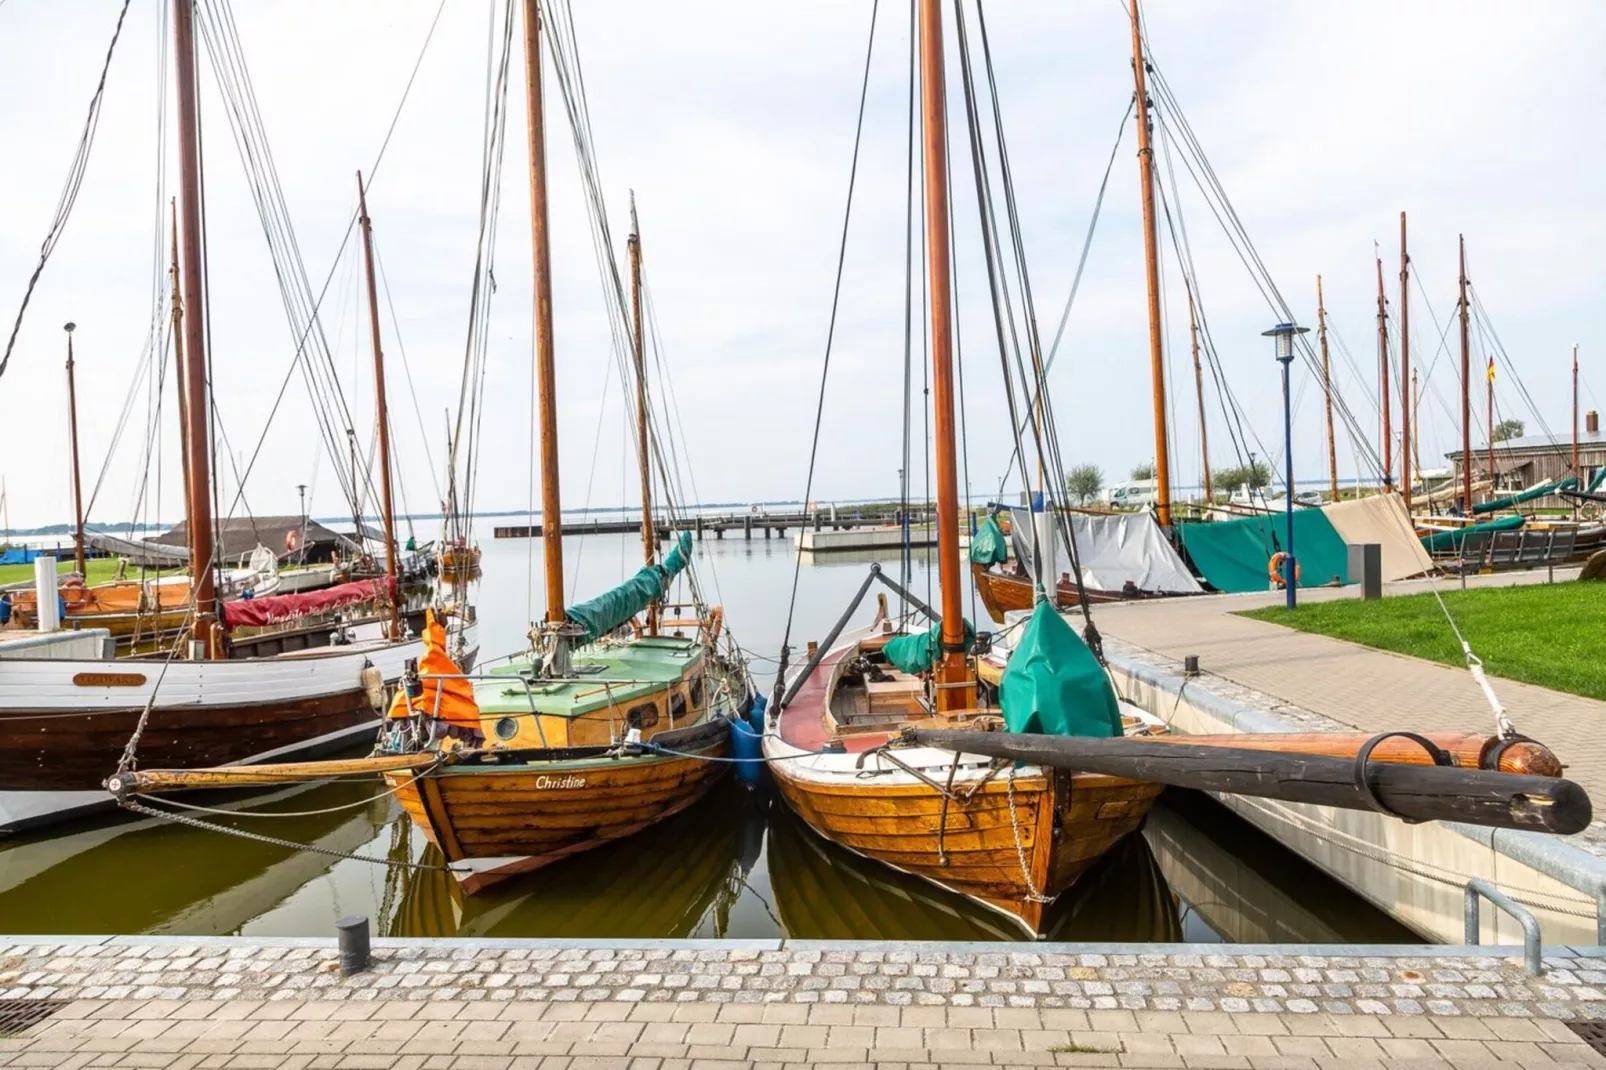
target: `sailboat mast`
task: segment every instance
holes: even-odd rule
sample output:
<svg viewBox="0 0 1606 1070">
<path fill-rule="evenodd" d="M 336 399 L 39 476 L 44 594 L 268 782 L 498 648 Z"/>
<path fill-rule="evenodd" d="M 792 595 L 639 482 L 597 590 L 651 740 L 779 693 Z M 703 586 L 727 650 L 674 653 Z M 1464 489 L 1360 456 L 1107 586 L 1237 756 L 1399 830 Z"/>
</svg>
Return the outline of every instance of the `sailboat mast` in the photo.
<svg viewBox="0 0 1606 1070">
<path fill-rule="evenodd" d="M 945 80 L 940 0 L 919 0 L 919 33 L 927 240 L 933 377 L 938 557 L 941 598 L 941 656 L 935 671 L 936 709 L 941 712 L 974 707 L 974 685 L 964 653 L 965 641 L 958 539 L 958 470 L 955 434 L 952 342 L 949 213 L 945 116 Z"/>
<path fill-rule="evenodd" d="M 1490 484 L 1489 489 L 1489 499 L 1495 497 L 1498 490 L 1498 482 L 1495 469 L 1494 429 L 1494 359 L 1491 354 L 1488 361 L 1486 392 L 1487 414 L 1487 467 Z"/>
<path fill-rule="evenodd" d="M 1382 413 L 1382 458 L 1384 490 L 1392 490 L 1393 484 L 1390 371 L 1386 309 L 1386 300 L 1380 256 L 1376 256 L 1378 305 L 1377 317 L 1380 377 L 1380 398 Z"/>
<path fill-rule="evenodd" d="M 1336 502 L 1339 498 L 1339 492 L 1333 415 L 1329 349 L 1322 284 L 1322 277 L 1317 275 L 1319 339 L 1321 351 L 1326 420 L 1327 447 L 1329 466 L 1331 499 Z"/>
<path fill-rule="evenodd" d="M 1410 407 L 1409 307 L 1408 287 L 1409 271 L 1409 258 L 1407 250 L 1406 213 L 1402 211 L 1400 215 L 1400 374 L 1402 439 L 1401 444 L 1401 485 L 1405 509 L 1410 512 L 1412 495 L 1411 446 L 1412 432 Z"/>
<path fill-rule="evenodd" d="M 1462 390 L 1461 405 L 1463 480 L 1463 509 L 1470 517 L 1473 505 L 1473 488 L 1471 444 L 1470 387 L 1470 350 L 1468 294 L 1468 280 L 1466 272 L 1464 236 L 1459 236 L 1459 316 Z M 1492 482 L 1493 475 L 1491 466 L 1490 478 Z"/>
<path fill-rule="evenodd" d="M 386 573 L 392 587 L 390 594 L 390 638 L 397 639 L 401 637 L 400 594 L 398 583 L 397 543 L 395 537 L 386 389 L 371 233 L 371 221 L 366 208 L 366 197 L 362 175 L 358 171 L 359 219 L 362 233 L 366 284 L 370 315 L 371 341 L 374 365 L 377 431 L 381 488 L 382 521 L 386 558 Z"/>
<path fill-rule="evenodd" d="M 627 243 L 630 264 L 634 359 L 636 376 L 636 415 L 640 474 L 641 532 L 645 564 L 652 565 L 657 557 L 651 498 L 650 448 L 648 430 L 644 328 L 641 287 L 641 246 L 633 193 L 631 197 L 631 232 Z M 651 603 L 646 611 L 646 635 L 653 636 L 657 634 L 659 607 L 657 603 Z"/>
<path fill-rule="evenodd" d="M 1581 473 L 1579 465 L 1579 374 L 1578 351 L 1579 347 L 1576 342 L 1573 348 L 1572 373 L 1572 446 L 1571 467 L 1574 478 L 1578 479 L 1575 489 L 1582 489 Z M 1578 499 L 1574 499 L 1574 519 L 1578 517 Z"/>
<path fill-rule="evenodd" d="M 534 316 L 542 488 L 543 543 L 548 623 L 561 624 L 565 619 L 561 508 L 559 473 L 551 272 L 540 37 L 540 0 L 523 0 L 525 64 L 526 68 L 534 296 Z"/>
<path fill-rule="evenodd" d="M 170 259 L 170 299 L 175 362 L 175 387 L 177 398 L 181 445 L 180 451 L 184 488 L 189 486 L 189 458 L 187 446 L 187 430 L 188 426 L 186 386 L 183 373 L 184 367 L 183 303 L 181 291 L 179 260 L 179 234 L 176 199 L 170 202 L 171 225 L 172 229 Z"/>
<path fill-rule="evenodd" d="M 184 307 L 190 311 L 184 322 L 185 331 L 183 388 L 187 399 L 185 446 L 189 460 L 186 517 L 190 559 L 194 635 L 203 657 L 211 658 L 221 654 L 221 637 L 217 628 L 213 563 L 215 552 L 211 501 L 210 436 L 208 432 L 209 403 L 204 313 L 200 210 L 201 197 L 196 56 L 192 17 L 193 0 L 174 0 L 172 24 L 179 137 L 180 199 L 183 224 L 182 252 Z"/>
<path fill-rule="evenodd" d="M 1196 309 L 1191 282 L 1187 287 L 1190 334 L 1197 395 L 1205 500 L 1207 507 L 1213 503 L 1213 490 L 1209 456 L 1205 403 Z"/>
<path fill-rule="evenodd" d="M 1166 417 L 1165 385 L 1156 221 L 1155 216 L 1153 159 L 1148 96 L 1146 90 L 1146 66 L 1143 54 L 1141 24 L 1138 0 L 1131 0 L 1131 15 L 1139 164 L 1141 176 L 1154 421 L 1156 462 L 1157 518 L 1162 527 L 1169 527 L 1171 520 L 1168 431 Z"/>
<path fill-rule="evenodd" d="M 76 324 L 69 321 L 64 328 L 67 334 L 67 356 L 66 367 L 68 394 L 73 491 L 75 514 L 75 553 L 78 575 L 87 582 L 83 501 L 82 497 L 75 382 L 75 366 L 72 336 Z"/>
</svg>

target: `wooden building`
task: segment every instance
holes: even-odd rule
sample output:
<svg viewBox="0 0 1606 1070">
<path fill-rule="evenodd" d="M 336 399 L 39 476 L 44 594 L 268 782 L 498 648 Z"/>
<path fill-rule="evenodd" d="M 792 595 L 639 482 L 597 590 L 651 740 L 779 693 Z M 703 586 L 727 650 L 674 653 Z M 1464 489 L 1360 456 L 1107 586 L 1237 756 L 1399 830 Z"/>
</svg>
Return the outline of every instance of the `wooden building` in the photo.
<svg viewBox="0 0 1606 1070">
<path fill-rule="evenodd" d="M 306 564 L 332 561 L 339 552 L 360 552 L 358 545 L 348 536 L 334 531 L 315 521 L 297 516 L 239 517 L 227 519 L 217 524 L 216 541 L 220 559 L 229 564 L 245 561 L 259 544 L 266 547 L 282 558 L 304 547 Z M 186 523 L 181 523 L 151 541 L 158 544 L 173 546 L 187 546 Z"/>
<path fill-rule="evenodd" d="M 1548 481 L 1563 479 L 1572 474 L 1572 435 L 1569 427 L 1552 434 L 1529 435 L 1493 443 L 1495 495 L 1514 493 Z M 1588 486 L 1602 468 L 1606 468 L 1606 439 L 1601 435 L 1598 412 L 1590 410 L 1581 422 L 1578 439 L 1578 463 L 1584 485 Z M 1489 448 L 1486 444 L 1473 447 L 1472 469 L 1474 481 L 1488 478 Z M 1464 460 L 1461 451 L 1457 450 L 1446 455 L 1453 465 L 1456 485 L 1461 482 Z M 1547 496 L 1532 503 L 1536 507 L 1566 506 L 1570 503 L 1558 497 Z"/>
</svg>

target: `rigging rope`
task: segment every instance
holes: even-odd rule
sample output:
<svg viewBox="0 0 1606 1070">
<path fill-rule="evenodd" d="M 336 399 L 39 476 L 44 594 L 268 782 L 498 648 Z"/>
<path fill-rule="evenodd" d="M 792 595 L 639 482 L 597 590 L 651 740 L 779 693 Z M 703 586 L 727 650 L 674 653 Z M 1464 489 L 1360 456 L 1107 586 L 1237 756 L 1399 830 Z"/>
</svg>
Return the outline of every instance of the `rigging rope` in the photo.
<svg viewBox="0 0 1606 1070">
<path fill-rule="evenodd" d="M 812 497 L 827 384 L 840 302 L 848 236 L 862 141 L 870 72 L 880 0 L 874 0 L 862 79 L 857 121 L 830 313 L 827 329 L 804 497 L 805 505 Z M 794 559 L 794 567 L 788 605 L 787 622 L 783 633 L 782 646 L 783 655 L 789 645 L 796 605 L 803 550 L 800 540 Z M 785 680 L 777 673 L 774 704 L 777 714 Z"/>
<path fill-rule="evenodd" d="M 28 306 L 37 283 L 67 224 L 82 186 L 99 121 L 108 72 L 121 33 L 131 0 L 123 0 L 90 103 L 82 132 L 69 165 L 68 175 L 57 203 L 56 210 L 41 246 L 39 260 L 28 282 L 3 353 L 0 357 L 0 375 L 5 374 Z"/>
</svg>

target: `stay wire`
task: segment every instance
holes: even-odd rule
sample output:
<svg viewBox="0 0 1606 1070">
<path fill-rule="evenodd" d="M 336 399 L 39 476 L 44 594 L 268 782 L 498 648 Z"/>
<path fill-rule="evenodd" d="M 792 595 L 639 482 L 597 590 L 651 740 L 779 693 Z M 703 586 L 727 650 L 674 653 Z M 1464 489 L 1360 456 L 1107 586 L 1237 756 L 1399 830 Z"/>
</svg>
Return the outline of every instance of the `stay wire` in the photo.
<svg viewBox="0 0 1606 1070">
<path fill-rule="evenodd" d="M 846 249 L 860 153 L 862 143 L 870 72 L 880 0 L 873 0 L 857 121 L 832 300 L 824 351 L 804 497 L 805 503 L 811 500 L 817 461 L 824 406 L 845 268 Z M 801 542 L 795 555 L 786 626 L 783 633 L 782 650 L 788 649 L 794 619 L 803 552 Z M 779 699 L 785 683 L 778 674 L 776 682 L 775 695 Z"/>
<path fill-rule="evenodd" d="M 35 287 L 69 220 L 83 183 L 99 122 L 109 68 L 132 0 L 124 0 L 119 12 L 80 136 L 69 165 L 68 173 L 49 228 L 41 246 L 39 260 L 28 281 L 3 354 L 0 358 L 0 376 L 6 370 Z"/>
</svg>

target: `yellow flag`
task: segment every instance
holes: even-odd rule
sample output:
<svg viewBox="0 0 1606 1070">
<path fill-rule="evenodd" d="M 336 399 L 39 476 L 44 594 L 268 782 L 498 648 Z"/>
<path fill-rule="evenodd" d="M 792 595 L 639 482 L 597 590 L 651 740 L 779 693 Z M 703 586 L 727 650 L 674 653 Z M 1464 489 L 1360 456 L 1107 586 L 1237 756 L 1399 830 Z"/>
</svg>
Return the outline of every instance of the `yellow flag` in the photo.
<svg viewBox="0 0 1606 1070">
<path fill-rule="evenodd" d="M 1488 365 L 1487 374 L 1488 381 L 1492 383 L 1496 380 L 1495 360 L 1490 356 Z"/>
</svg>

